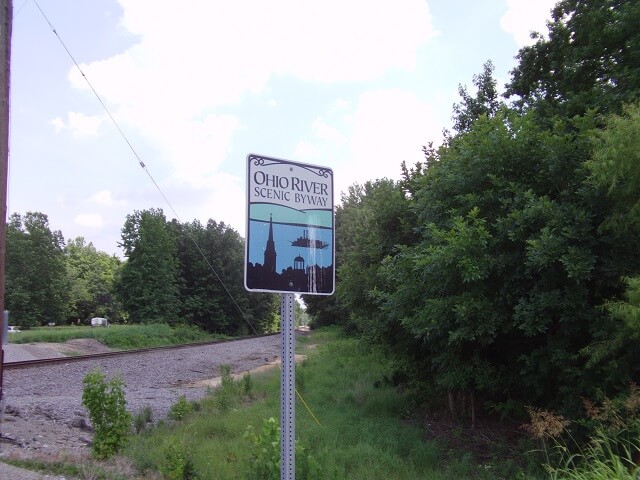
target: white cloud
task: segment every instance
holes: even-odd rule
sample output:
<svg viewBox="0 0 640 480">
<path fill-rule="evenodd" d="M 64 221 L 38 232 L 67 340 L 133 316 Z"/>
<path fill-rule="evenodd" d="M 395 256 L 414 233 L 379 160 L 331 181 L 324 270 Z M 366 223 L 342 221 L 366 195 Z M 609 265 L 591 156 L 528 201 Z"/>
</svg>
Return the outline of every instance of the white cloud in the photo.
<svg viewBox="0 0 640 480">
<path fill-rule="evenodd" d="M 196 218 L 205 224 L 209 219 L 213 219 L 219 222 L 223 222 L 237 230 L 243 236 L 246 219 L 246 192 L 243 177 L 242 179 L 232 175 L 222 173 L 211 179 L 211 183 L 209 187 L 198 190 L 195 194 L 204 196 L 204 198 L 191 205 L 190 211 L 192 212 L 190 217 L 180 219 L 184 222 L 188 222 Z M 191 190 L 189 194 L 193 195 L 195 191 Z M 180 210 L 185 209 L 179 206 Z"/>
<path fill-rule="evenodd" d="M 69 129 L 74 137 L 97 136 L 100 128 L 104 120 L 104 116 L 88 115 L 78 112 L 68 112 L 66 122 L 60 117 L 56 117 L 50 121 L 50 124 L 54 126 L 56 133 L 60 133 L 64 129 Z"/>
<path fill-rule="evenodd" d="M 102 216 L 98 214 L 93 214 L 89 213 L 87 214 L 82 214 L 76 215 L 75 219 L 75 223 L 84 227 L 96 228 L 100 228 L 104 226 L 104 222 Z"/>
<path fill-rule="evenodd" d="M 64 122 L 61 117 L 56 117 L 50 121 L 51 125 L 53 125 L 55 129 L 56 133 L 58 133 L 63 129 L 65 125 Z"/>
<path fill-rule="evenodd" d="M 111 191 L 107 190 L 102 190 L 90 197 L 89 201 L 100 205 L 109 206 L 121 206 L 126 204 L 126 201 L 122 200 L 115 200 Z"/>
<path fill-rule="evenodd" d="M 103 117 L 99 116 L 84 115 L 84 114 L 76 112 L 68 112 L 68 125 L 74 136 L 96 136 L 103 121 Z"/>
<path fill-rule="evenodd" d="M 334 102 L 327 110 L 326 114 L 314 121 L 311 137 L 298 142 L 294 157 L 300 160 L 333 167 L 335 180 L 335 200 L 339 200 L 341 192 L 346 192 L 350 185 L 384 177 L 395 179 L 400 178 L 400 166 L 403 160 L 410 166 L 423 159 L 422 146 L 433 140 L 437 142 L 442 137 L 440 129 L 433 117 L 430 105 L 416 97 L 414 93 L 397 89 L 368 91 L 360 96 L 356 105 L 351 106 L 345 101 Z"/>
<path fill-rule="evenodd" d="M 500 19 L 500 24 L 503 30 L 512 35 L 518 47 L 533 44 L 530 34 L 533 30 L 542 33 L 546 33 L 546 21 L 551 18 L 550 12 L 558 0 L 506 0 L 507 6 L 507 12 Z"/>
<path fill-rule="evenodd" d="M 138 42 L 120 54 L 81 66 L 84 72 L 119 122 L 137 130 L 163 154 L 163 159 L 172 165 L 175 177 L 198 188 L 212 181 L 240 124 L 237 118 L 219 113 L 221 108 L 238 103 L 249 94 L 269 92 L 268 81 L 274 77 L 291 77 L 315 83 L 364 81 L 377 78 L 389 69 L 411 69 L 416 65 L 418 49 L 435 35 L 427 2 L 423 0 L 381 0 L 373 3 L 362 0 L 329 0 L 319 3 L 288 0 L 231 2 L 219 0 L 186 0 L 177 9 L 174 4 L 152 0 L 118 0 L 123 9 L 122 27 L 137 36 Z M 75 68 L 69 75 L 73 86 L 87 91 L 88 85 Z M 336 134 L 318 124 L 326 136 Z"/>
<path fill-rule="evenodd" d="M 175 169 L 175 178 L 179 181 L 185 182 L 197 188 L 205 186 L 210 184 L 219 164 L 224 160 L 233 135 L 240 126 L 238 118 L 231 115 L 207 115 L 204 119 L 188 121 L 175 125 L 174 132 L 180 140 L 180 144 L 170 141 L 171 133 L 167 132 L 168 137 L 159 140 L 170 157 L 176 160 Z"/>
<path fill-rule="evenodd" d="M 431 107 L 419 99 L 411 92 L 393 89 L 371 91 L 361 95 L 353 117 L 353 130 L 349 147 L 350 155 L 350 162 L 344 173 L 349 184 L 386 177 L 396 179 L 400 177 L 400 163 L 405 160 L 409 166 L 424 159 L 421 147 L 432 140 L 437 142 L 441 137 L 440 128 L 433 119 Z M 342 190 L 346 190 L 343 182 Z"/>
<path fill-rule="evenodd" d="M 336 128 L 332 126 L 327 124 L 324 119 L 318 118 L 313 123 L 312 128 L 313 132 L 317 138 L 339 145 L 344 144 L 347 140 L 344 134 Z"/>
<path fill-rule="evenodd" d="M 319 156 L 320 150 L 314 143 L 307 140 L 301 140 L 297 145 L 294 151 L 293 158 L 299 159 L 303 161 L 314 162 Z"/>
</svg>

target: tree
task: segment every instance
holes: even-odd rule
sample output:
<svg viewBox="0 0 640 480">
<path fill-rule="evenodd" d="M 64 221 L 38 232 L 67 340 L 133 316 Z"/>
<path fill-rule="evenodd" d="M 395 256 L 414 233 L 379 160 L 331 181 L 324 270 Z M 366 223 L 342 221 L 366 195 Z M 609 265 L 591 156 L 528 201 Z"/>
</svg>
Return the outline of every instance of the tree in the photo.
<svg viewBox="0 0 640 480">
<path fill-rule="evenodd" d="M 25 327 L 44 325 L 50 322 L 61 323 L 67 320 L 68 310 L 68 286 L 63 248 L 64 240 L 60 231 L 50 231 L 47 215 L 39 212 L 27 212 L 24 217 L 16 213 L 10 216 L 7 232 L 6 300 L 7 309 L 11 312 L 12 323 Z"/>
<path fill-rule="evenodd" d="M 640 29 L 640 4 L 634 1 L 622 0 L 561 0 L 553 10 L 548 36 L 536 35 L 536 43 L 521 49 L 517 56 L 518 64 L 511 72 L 512 77 L 505 94 L 511 97 L 518 96 L 517 104 L 524 109 L 534 108 L 546 119 L 559 115 L 569 118 L 583 114 L 590 109 L 596 109 L 601 113 L 619 113 L 623 104 L 633 102 L 640 94 Z"/>
<path fill-rule="evenodd" d="M 415 171 L 409 182 L 412 190 L 411 203 L 421 240 L 398 248 L 395 254 L 386 258 L 378 275 L 377 305 L 380 311 L 371 316 L 378 325 L 398 325 L 416 340 L 408 350 L 406 340 L 390 346 L 405 359 L 410 374 L 444 393 L 451 391 L 473 392 L 495 402 L 518 399 L 539 405 L 570 408 L 578 396 L 591 394 L 599 387 L 617 389 L 639 373 L 589 361 L 586 349 L 608 332 L 607 319 L 599 305 L 623 291 L 620 276 L 640 269 L 640 255 L 636 243 L 617 243 L 613 234 L 599 229 L 611 204 L 604 195 L 604 190 L 587 181 L 588 173 L 582 164 L 591 154 L 590 133 L 596 125 L 594 118 L 579 118 L 569 122 L 557 122 L 552 132 L 539 125 L 532 114 L 522 116 L 503 108 L 494 118 L 482 117 L 475 121 L 468 132 L 454 137 L 429 160 L 429 168 Z M 387 333 L 379 338 L 388 343 L 395 339 Z"/>
<path fill-rule="evenodd" d="M 348 327 L 361 331 L 366 330 L 371 337 L 388 335 L 394 331 L 393 326 L 385 323 L 376 315 L 377 309 L 375 298 L 385 281 L 379 274 L 381 262 L 387 257 L 395 253 L 397 245 L 410 244 L 414 241 L 413 226 L 415 221 L 401 184 L 392 180 L 383 179 L 349 187 L 348 193 L 343 195 L 341 204 L 336 210 L 336 248 L 339 253 L 338 264 L 338 276 L 340 280 L 337 285 L 336 294 L 340 305 L 348 314 Z"/>
<path fill-rule="evenodd" d="M 636 104 L 624 106 L 622 115 L 612 115 L 606 119 L 605 128 L 594 132 L 595 151 L 593 157 L 587 162 L 587 166 L 591 172 L 591 180 L 596 184 L 606 189 L 614 204 L 607 226 L 616 230 L 619 234 L 630 233 L 636 237 L 640 231 L 640 160 L 640 104 Z"/>
<path fill-rule="evenodd" d="M 493 63 L 489 60 L 483 66 L 483 70 L 481 74 L 473 76 L 473 83 L 477 89 L 476 98 L 472 97 L 467 91 L 466 87 L 459 85 L 458 92 L 462 99 L 460 103 L 453 106 L 453 117 L 454 123 L 453 128 L 459 133 L 468 131 L 475 121 L 483 115 L 490 117 L 496 114 L 502 103 L 499 98 L 496 81 L 493 77 L 494 68 Z"/>
<path fill-rule="evenodd" d="M 65 248 L 66 261 L 70 287 L 70 318 L 85 321 L 95 316 L 109 318 L 113 321 L 119 321 L 120 309 L 113 294 L 115 280 L 122 262 L 115 256 L 110 256 L 104 252 L 97 251 L 91 242 L 87 244 L 82 236 L 69 241 Z"/>
<path fill-rule="evenodd" d="M 178 274 L 178 266 L 175 237 L 169 229 L 162 209 L 138 211 L 127 216 L 122 232 L 122 246 L 127 259 L 122 268 L 116 284 L 116 291 L 124 308 L 129 315 L 129 320 L 134 323 L 148 323 L 157 322 L 173 324 L 180 322 L 178 316 L 180 305 Z"/>
<path fill-rule="evenodd" d="M 175 220 L 170 224 L 178 245 L 177 254 L 179 264 L 180 292 L 182 303 L 180 316 L 185 320 L 211 332 L 229 334 L 252 333 L 254 329 L 260 333 L 274 330 L 277 305 L 273 295 L 249 293 L 245 291 L 243 275 L 244 251 L 244 242 L 237 232 L 225 224 L 209 220 L 206 226 L 197 221 L 182 225 Z"/>
</svg>

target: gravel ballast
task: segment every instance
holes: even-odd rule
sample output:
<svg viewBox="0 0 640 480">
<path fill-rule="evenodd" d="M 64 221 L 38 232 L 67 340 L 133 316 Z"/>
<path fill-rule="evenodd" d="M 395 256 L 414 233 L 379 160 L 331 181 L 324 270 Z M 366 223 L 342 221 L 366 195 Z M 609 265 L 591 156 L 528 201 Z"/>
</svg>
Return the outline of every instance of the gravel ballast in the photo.
<svg viewBox="0 0 640 480">
<path fill-rule="evenodd" d="M 154 421 L 165 418 L 169 409 L 182 394 L 189 400 L 196 400 L 205 396 L 206 388 L 193 386 L 199 382 L 220 376 L 220 366 L 229 365 L 235 374 L 251 370 L 273 362 L 280 357 L 280 335 L 271 336 L 169 350 L 159 350 L 120 356 L 101 358 L 89 361 L 73 361 L 27 368 L 4 369 L 4 412 L 0 432 L 3 439 L 0 455 L 19 448 L 43 451 L 50 451 L 64 447 L 73 452 L 75 443 L 85 450 L 91 437 L 86 412 L 81 402 L 83 388 L 82 383 L 86 373 L 97 367 L 109 378 L 118 374 L 124 381 L 128 409 L 135 414 L 147 406 L 152 409 Z M 24 423 L 34 426 L 33 432 L 24 433 Z"/>
</svg>

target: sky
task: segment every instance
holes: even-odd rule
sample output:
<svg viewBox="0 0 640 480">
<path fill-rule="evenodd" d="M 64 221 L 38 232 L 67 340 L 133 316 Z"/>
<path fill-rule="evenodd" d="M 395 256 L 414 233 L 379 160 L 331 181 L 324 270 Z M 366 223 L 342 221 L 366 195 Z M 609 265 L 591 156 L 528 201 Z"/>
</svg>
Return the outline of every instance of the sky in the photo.
<svg viewBox="0 0 640 480">
<path fill-rule="evenodd" d="M 15 0 L 11 59 L 10 138 L 8 213 L 42 212 L 48 215 L 51 230 L 60 230 L 67 240 L 81 236 L 100 250 L 122 257 L 118 244 L 127 215 L 149 208 L 162 208 L 168 219 L 224 222 L 244 236 L 246 225 L 246 155 L 253 153 L 333 168 L 336 205 L 350 185 L 380 178 L 399 179 L 403 160 L 410 166 L 423 159 L 422 145 L 441 142 L 443 128 L 451 129 L 452 105 L 459 102 L 458 85 L 472 86 L 472 78 L 491 59 L 499 86 L 507 83 L 519 49 L 530 42 L 530 31 L 546 32 L 545 22 L 554 3 L 548 0 L 296 0 L 184 0 L 176 3 L 161 0 Z"/>
</svg>

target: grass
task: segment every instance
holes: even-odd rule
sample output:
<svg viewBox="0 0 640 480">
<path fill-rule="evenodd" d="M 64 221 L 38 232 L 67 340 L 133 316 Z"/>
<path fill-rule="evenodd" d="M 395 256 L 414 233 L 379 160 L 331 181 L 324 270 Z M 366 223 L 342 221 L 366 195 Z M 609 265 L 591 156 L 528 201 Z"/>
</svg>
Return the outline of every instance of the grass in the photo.
<svg viewBox="0 0 640 480">
<path fill-rule="evenodd" d="M 470 452 L 445 452 L 437 441 L 426 440 L 422 425 L 410 419 L 415 403 L 411 394 L 379 381 L 384 377 L 385 362 L 380 355 L 364 346 L 358 340 L 341 337 L 334 331 L 320 331 L 300 341 L 300 352 L 309 355 L 296 369 L 298 389 L 320 424 L 320 426 L 298 400 L 296 411 L 296 435 L 298 442 L 319 466 L 319 474 L 308 478 L 333 479 L 386 479 L 393 480 L 422 479 L 443 480 L 516 478 L 505 474 L 497 467 L 491 468 L 475 463 Z M 279 371 L 275 369 L 252 377 L 250 382 L 240 381 L 224 384 L 196 405 L 195 411 L 179 421 L 169 421 L 133 437 L 125 452 L 140 472 L 160 472 L 166 478 L 251 479 L 252 463 L 256 457 L 255 448 L 246 436 L 248 425 L 256 432 L 262 431 L 265 419 L 279 418 Z M 309 340 L 317 345 L 312 349 Z"/>
<path fill-rule="evenodd" d="M 84 338 L 93 338 L 114 349 L 122 350 L 153 347 L 219 339 L 225 337 L 205 333 L 196 327 L 181 325 L 174 327 L 164 324 L 152 324 L 118 325 L 113 324 L 109 327 L 68 326 L 40 327 L 9 335 L 10 343 L 19 344 L 44 342 L 55 343 L 63 343 L 70 340 Z"/>
</svg>

